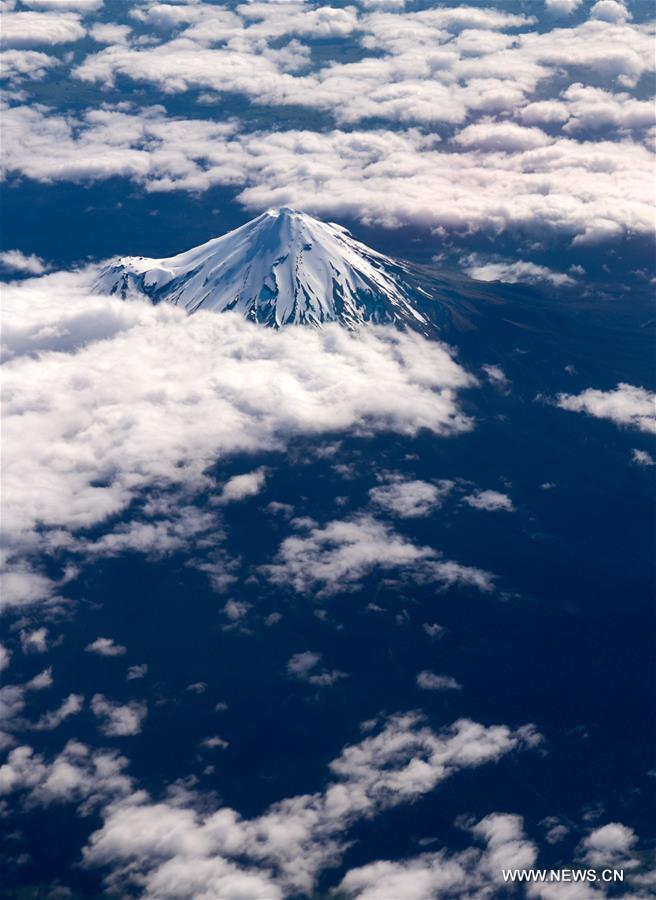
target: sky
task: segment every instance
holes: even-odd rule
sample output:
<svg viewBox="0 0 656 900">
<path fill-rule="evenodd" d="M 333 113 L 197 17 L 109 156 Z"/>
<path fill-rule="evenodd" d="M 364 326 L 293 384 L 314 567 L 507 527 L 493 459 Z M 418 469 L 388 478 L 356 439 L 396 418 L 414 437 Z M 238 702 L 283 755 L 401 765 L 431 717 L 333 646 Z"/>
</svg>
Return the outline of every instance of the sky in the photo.
<svg viewBox="0 0 656 900">
<path fill-rule="evenodd" d="M 142 897 L 148 900 L 270 900 L 329 897 L 357 900 L 479 900 L 507 896 L 562 900 L 650 897 L 654 889 L 653 760 L 652 555 L 656 417 L 653 362 L 654 32 L 651 3 L 614 0 L 526 0 L 486 3 L 362 0 L 356 3 L 75 0 L 2 0 L 2 46 L 3 514 L 0 662 L 0 819 L 5 891 L 53 898 Z M 431 296 L 439 329 L 430 336 L 386 326 L 265 329 L 233 313 L 185 315 L 179 308 L 102 297 L 95 288 L 99 265 L 117 255 L 165 257 L 227 232 L 271 207 L 289 206 L 348 227 L 356 238 L 415 267 Z M 623 868 L 625 884 L 506 886 L 501 870 L 534 866 Z"/>
</svg>

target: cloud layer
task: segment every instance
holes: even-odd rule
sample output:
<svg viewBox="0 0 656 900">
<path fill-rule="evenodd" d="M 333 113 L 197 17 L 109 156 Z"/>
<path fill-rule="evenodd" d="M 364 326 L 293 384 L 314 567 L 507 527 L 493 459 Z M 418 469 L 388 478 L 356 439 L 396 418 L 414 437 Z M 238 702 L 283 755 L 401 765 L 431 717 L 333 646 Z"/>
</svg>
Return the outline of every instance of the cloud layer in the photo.
<svg viewBox="0 0 656 900">
<path fill-rule="evenodd" d="M 338 864 L 345 847 L 344 834 L 356 821 L 371 818 L 388 808 L 417 800 L 458 771 L 497 760 L 515 750 L 538 746 L 540 739 L 531 725 L 514 730 L 501 726 L 484 727 L 470 720 L 460 720 L 439 732 L 431 731 L 415 713 L 390 716 L 378 733 L 344 749 L 329 765 L 331 778 L 321 792 L 288 798 L 272 805 L 260 816 L 246 820 L 226 806 L 208 814 L 189 802 L 152 802 L 142 791 L 125 797 L 106 809 L 104 825 L 92 836 L 84 853 L 86 865 L 112 865 L 114 886 L 137 881 L 146 898 L 210 898 L 222 896 L 270 899 L 312 892 L 319 872 Z"/>
<path fill-rule="evenodd" d="M 36 548 L 41 552 L 80 549 L 72 535 L 121 515 L 148 489 L 181 488 L 190 496 L 202 489 L 219 505 L 254 494 L 263 484 L 264 470 L 239 476 L 220 487 L 207 473 L 209 467 L 232 454 L 284 449 L 290 437 L 344 431 L 364 434 L 382 430 L 414 435 L 422 427 L 445 437 L 472 427 L 458 407 L 457 392 L 475 383 L 441 344 L 391 329 L 371 328 L 354 337 L 338 326 L 317 330 L 298 328 L 278 333 L 249 324 L 236 315 L 201 314 L 188 318 L 175 309 L 88 296 L 84 275 L 57 274 L 7 287 L 3 336 L 9 361 L 4 365 L 4 511 L 5 547 L 19 560 Z M 162 500 L 143 507 L 141 516 L 84 545 L 86 553 L 117 553 L 132 546 L 144 552 L 169 547 L 212 526 L 213 514 L 182 503 Z M 5 604 L 26 604 L 53 593 L 53 583 L 15 563 L 6 585 Z"/>
<path fill-rule="evenodd" d="M 286 204 L 336 218 L 346 216 L 387 225 L 412 224 L 448 233 L 519 231 L 558 234 L 585 244 L 652 232 L 654 107 L 643 88 L 654 68 L 652 23 L 634 22 L 623 3 L 602 0 L 592 7 L 588 18 L 573 24 L 566 17 L 581 5 L 571 0 L 554 0 L 540 29 L 534 16 L 471 6 L 407 10 L 402 3 L 339 8 L 302 3 L 250 3 L 227 9 L 203 2 L 180 5 L 147 2 L 112 23 L 82 17 L 76 2 L 58 10 L 48 5 L 6 14 L 7 73 L 18 86 L 43 78 L 60 62 L 42 51 L 50 43 L 75 41 L 88 32 L 105 47 L 81 54 L 66 72 L 72 91 L 82 86 L 97 93 L 98 102 L 78 112 L 26 103 L 18 90 L 4 116 L 5 170 L 43 181 L 82 181 L 127 176 L 151 191 L 204 191 L 216 185 L 238 186 L 240 201 L 250 209 Z M 281 107 L 310 110 L 329 126 L 312 129 L 260 127 L 254 132 L 222 106 L 234 94 L 275 113 Z M 124 80 L 148 89 L 152 98 L 186 95 L 202 116 L 172 117 L 161 104 L 105 103 L 103 92 Z M 336 41 L 334 57 L 316 54 L 316 40 Z M 340 40 L 358 48 L 354 59 L 344 60 Z M 506 275 L 542 277 L 524 267 Z"/>
</svg>

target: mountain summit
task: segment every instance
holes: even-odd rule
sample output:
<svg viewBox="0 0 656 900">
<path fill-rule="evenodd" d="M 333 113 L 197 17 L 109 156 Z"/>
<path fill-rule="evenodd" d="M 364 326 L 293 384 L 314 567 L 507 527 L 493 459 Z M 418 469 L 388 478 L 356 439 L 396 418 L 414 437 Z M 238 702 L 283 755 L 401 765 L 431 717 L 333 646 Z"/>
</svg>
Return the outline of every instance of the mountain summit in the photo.
<svg viewBox="0 0 656 900">
<path fill-rule="evenodd" d="M 411 299 L 412 290 L 404 284 L 404 270 L 402 266 L 353 238 L 345 228 L 333 223 L 324 223 L 300 211 L 282 208 L 269 210 L 242 226 L 203 245 L 169 258 L 122 257 L 103 269 L 95 285 L 97 290 L 126 298 L 147 296 L 154 303 L 165 301 L 184 308 L 191 314 L 199 310 L 223 311 L 237 310 L 246 318 L 276 328 L 289 324 L 308 324 L 318 326 L 334 320 L 352 329 L 366 322 L 405 324 L 423 328 L 428 320 L 415 307 Z"/>
</svg>

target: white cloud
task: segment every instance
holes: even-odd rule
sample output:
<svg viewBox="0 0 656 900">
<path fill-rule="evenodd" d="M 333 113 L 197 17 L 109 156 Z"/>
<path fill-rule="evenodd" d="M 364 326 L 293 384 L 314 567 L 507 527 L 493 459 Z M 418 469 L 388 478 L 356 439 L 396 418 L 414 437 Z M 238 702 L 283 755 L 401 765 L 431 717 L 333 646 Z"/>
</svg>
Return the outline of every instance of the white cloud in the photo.
<svg viewBox="0 0 656 900">
<path fill-rule="evenodd" d="M 266 469 L 262 467 L 251 472 L 235 476 L 231 478 L 224 484 L 220 495 L 216 500 L 220 503 L 227 503 L 241 500 L 257 495 L 263 489 L 266 479 Z"/>
<path fill-rule="evenodd" d="M 179 498 L 155 498 L 143 506 L 143 514 L 147 521 L 134 520 L 120 524 L 93 542 L 84 541 L 69 544 L 71 551 L 78 547 L 87 556 L 117 556 L 129 550 L 143 553 L 154 559 L 189 546 L 195 539 L 212 540 L 218 543 L 223 539 L 223 532 L 217 528 L 216 518 L 212 513 L 204 512 L 191 505 L 182 505 Z"/>
<path fill-rule="evenodd" d="M 225 749 L 229 746 L 229 742 L 223 739 L 218 736 L 213 736 L 203 740 L 201 743 L 201 747 L 208 749 Z"/>
<path fill-rule="evenodd" d="M 31 631 L 21 630 L 20 637 L 21 648 L 24 653 L 42 653 L 47 652 L 48 646 L 48 628 L 42 627 Z"/>
<path fill-rule="evenodd" d="M 471 7 L 449 7 L 416 11 L 321 7 L 313 9 L 304 4 L 249 3 L 228 10 L 212 4 L 150 4 L 133 9 L 130 16 L 149 28 L 149 42 L 128 41 L 127 24 L 97 22 L 91 34 L 112 44 L 87 56 L 73 71 L 74 77 L 107 86 L 120 76 L 171 94 L 198 89 L 220 102 L 221 92 L 236 92 L 259 104 L 309 106 L 350 127 L 346 130 L 237 132 L 237 122 L 166 119 L 162 109 L 84 109 L 79 118 L 33 107 L 14 107 L 3 114 L 6 167 L 44 181 L 65 179 L 83 181 L 120 175 L 156 190 L 204 191 L 218 184 L 242 187 L 241 200 L 252 208 L 288 203 L 337 217 L 347 215 L 387 224 L 402 222 L 455 232 L 547 229 L 589 242 L 653 231 L 652 154 L 645 144 L 654 106 L 636 90 L 643 75 L 654 70 L 652 25 L 630 23 L 623 4 L 602 0 L 593 7 L 593 18 L 570 27 L 534 28 L 534 19 L 500 10 Z M 302 39 L 330 36 L 360 43 L 364 55 L 352 63 L 336 58 L 314 64 Z M 574 0 L 550 0 L 551 11 L 572 12 Z M 351 126 L 367 120 L 392 125 L 354 132 Z M 584 129 L 587 141 L 572 138 Z M 43 17 L 53 13 L 11 13 Z M 408 126 L 428 126 L 431 134 Z"/>
<path fill-rule="evenodd" d="M 279 584 L 287 584 L 300 593 L 314 592 L 318 597 L 356 590 L 364 578 L 371 573 L 396 571 L 399 576 L 423 582 L 433 582 L 447 586 L 457 584 L 470 585 L 484 591 L 492 590 L 492 577 L 490 573 L 454 562 L 441 560 L 438 552 L 428 546 L 417 546 L 396 532 L 388 525 L 368 515 L 360 515 L 352 519 L 331 521 L 322 527 L 310 524 L 305 532 L 288 537 L 281 543 L 275 563 L 263 567 L 263 571 L 272 582 Z"/>
<path fill-rule="evenodd" d="M 31 50 L 23 50 L 13 49 L 0 52 L 0 77 L 7 80 L 10 84 L 14 85 L 25 79 L 35 81 L 44 79 L 48 74 L 50 69 L 61 64 L 58 59 L 45 53 Z M 20 261 L 21 253 L 16 251 L 5 251 L 0 257 L 6 254 L 15 255 L 14 258 Z M 27 261 L 34 260 L 38 262 L 38 257 L 23 257 Z M 13 268 L 10 264 L 7 268 Z M 33 266 L 37 262 L 32 262 Z"/>
<path fill-rule="evenodd" d="M 51 687 L 53 683 L 52 670 L 50 666 L 39 673 L 27 682 L 25 688 L 29 690 L 42 690 Z"/>
<path fill-rule="evenodd" d="M 523 122 L 529 125 L 543 124 L 548 125 L 563 125 L 569 118 L 568 106 L 560 99 L 554 100 L 535 101 L 517 110 L 517 114 Z"/>
<path fill-rule="evenodd" d="M 476 509 L 488 511 L 497 511 L 502 510 L 511 512 L 514 511 L 514 506 L 510 497 L 503 493 L 492 490 L 479 490 L 464 497 L 463 502 Z"/>
<path fill-rule="evenodd" d="M 322 658 L 321 654 L 310 651 L 293 654 L 288 662 L 287 667 L 288 673 L 298 679 L 319 687 L 330 686 L 339 680 L 348 677 L 347 673 L 336 670 L 329 671 L 319 667 Z"/>
<path fill-rule="evenodd" d="M 64 721 L 70 717 L 81 712 L 84 704 L 84 697 L 79 694 L 71 693 L 62 702 L 58 708 L 50 712 L 43 714 L 35 724 L 31 726 L 33 730 L 42 731 L 49 731 L 55 729 Z"/>
<path fill-rule="evenodd" d="M 14 609 L 42 602 L 57 602 L 58 597 L 57 592 L 58 583 L 43 575 L 30 570 L 26 562 L 18 557 L 10 555 L 8 545 L 0 558 L 1 564 L 6 567 L 0 571 L 0 612 L 10 609 Z"/>
<path fill-rule="evenodd" d="M 192 900 L 221 896 L 257 898 L 271 900 L 312 891 L 320 871 L 338 864 L 345 847 L 346 832 L 356 821 L 372 817 L 387 808 L 417 800 L 459 770 L 492 762 L 515 750 L 540 742 L 531 725 L 514 731 L 504 726 L 485 727 L 464 719 L 437 733 L 425 726 L 418 714 L 403 714 L 389 718 L 380 732 L 342 750 L 341 754 L 330 763 L 331 779 L 323 791 L 280 800 L 254 819 L 244 819 L 227 806 L 214 812 L 166 802 L 151 802 L 143 790 L 106 808 L 104 824 L 91 838 L 84 852 L 85 864 L 113 867 L 112 884 L 120 891 L 136 877 L 144 900 Z"/>
<path fill-rule="evenodd" d="M 427 516 L 434 510 L 440 507 L 444 499 L 454 486 L 454 482 L 447 480 L 442 480 L 436 483 L 432 483 L 420 480 L 405 480 L 400 476 L 388 476 L 387 482 L 370 490 L 369 495 L 370 499 L 374 504 L 387 511 L 402 518 L 410 518 Z"/>
<path fill-rule="evenodd" d="M 2 644 L 0 644 L 0 672 L 1 672 L 8 668 L 10 664 L 11 652 Z"/>
<path fill-rule="evenodd" d="M 642 466 L 651 466 L 656 465 L 656 460 L 654 460 L 650 453 L 640 449 L 634 448 L 632 451 L 632 458 L 635 463 Z"/>
<path fill-rule="evenodd" d="M 463 900 L 501 895 L 505 891 L 502 870 L 510 868 L 532 868 L 537 860 L 537 847 L 525 838 L 521 817 L 514 815 L 494 813 L 469 828 L 474 837 L 486 844 L 485 848 L 472 847 L 456 852 L 441 850 L 398 861 L 381 860 L 347 871 L 339 887 L 340 893 L 354 900 L 388 900 L 393 897 L 405 900 L 428 900 L 439 897 L 459 898 Z M 578 894 L 578 900 L 586 899 Z"/>
<path fill-rule="evenodd" d="M 645 28 L 631 26 L 616 16 L 614 22 L 590 21 L 571 28 L 506 34 L 507 29 L 527 29 L 535 20 L 499 10 L 462 7 L 407 12 L 402 9 L 359 13 L 352 7 L 311 9 L 297 5 L 252 3 L 228 12 L 201 4 L 186 7 L 155 4 L 145 11 L 133 11 L 133 16 L 164 30 L 185 26 L 170 39 L 151 46 L 115 47 L 88 56 L 74 72 L 81 79 L 111 83 L 117 74 L 156 85 L 168 93 L 197 89 L 238 92 L 262 103 L 308 105 L 331 112 L 338 121 L 354 122 L 370 117 L 395 121 L 464 123 L 469 115 L 512 112 L 557 72 L 570 69 L 598 71 L 618 67 L 635 82 L 635 69 L 652 67 Z M 355 62 L 334 61 L 306 71 L 308 52 L 295 37 L 345 37 L 356 31 L 365 50 L 378 52 Z M 512 122 L 483 122 L 497 132 L 495 139 L 485 132 L 483 139 L 507 147 L 542 145 L 545 136 L 522 134 Z M 602 56 L 602 46 L 613 44 L 613 54 Z M 566 4 L 573 8 L 575 0 L 558 0 L 562 12 Z M 282 37 L 294 37 L 287 45 L 279 46 Z"/>
<path fill-rule="evenodd" d="M 248 604 L 231 599 L 226 602 L 223 610 L 228 619 L 234 622 L 236 622 L 244 618 L 250 608 Z"/>
<path fill-rule="evenodd" d="M 65 43 L 80 40 L 85 34 L 85 28 L 81 25 L 79 17 L 75 13 L 57 12 L 43 12 L 27 11 L 25 12 L 4 12 L 2 18 L 2 32 L 0 41 L 3 47 L 12 48 L 26 48 Z"/>
<path fill-rule="evenodd" d="M 240 200 L 253 209 L 273 205 L 306 205 L 322 216 L 347 216 L 393 226 L 403 223 L 455 232 L 476 231 L 502 231 L 509 228 L 538 229 L 577 236 L 580 242 L 611 240 L 627 232 L 650 233 L 653 226 L 650 204 L 645 203 L 645 189 L 654 163 L 647 148 L 631 141 L 589 144 L 560 138 L 549 146 L 510 154 L 477 150 L 455 153 L 427 146 L 427 139 L 413 132 L 365 131 L 347 133 L 336 131 L 318 135 L 308 132 L 288 132 L 239 138 L 247 169 L 246 182 L 253 182 L 240 193 Z M 270 151 L 265 164 L 252 156 L 265 140 Z M 214 179 L 202 174 L 189 182 L 201 187 Z"/>
<path fill-rule="evenodd" d="M 34 254 L 27 255 L 19 250 L 9 250 L 0 252 L 0 268 L 6 271 L 13 272 L 25 273 L 33 275 L 41 275 L 48 271 L 49 267 L 41 258 Z"/>
<path fill-rule="evenodd" d="M 450 676 L 440 675 L 428 670 L 424 670 L 419 672 L 416 678 L 416 683 L 420 688 L 431 691 L 439 691 L 460 690 L 463 688 L 454 677 Z"/>
<path fill-rule="evenodd" d="M 51 762 L 47 762 L 29 746 L 18 746 L 9 753 L 6 763 L 0 767 L 0 796 L 18 792 L 26 792 L 28 805 L 49 805 L 53 803 L 80 803 L 83 813 L 107 800 L 128 793 L 132 783 L 123 772 L 128 760 L 114 752 L 105 750 L 93 750 L 78 741 L 69 741 L 61 752 Z"/>
<path fill-rule="evenodd" d="M 30 727 L 30 723 L 23 719 L 22 715 L 30 692 L 48 689 L 53 685 L 52 668 L 47 668 L 28 681 L 19 685 L 11 684 L 0 687 L 0 746 L 4 748 L 15 743 L 10 733 Z M 4 647 L 4 652 L 0 657 L 7 666 L 10 656 Z"/>
<path fill-rule="evenodd" d="M 104 0 L 22 0 L 22 5 L 29 7 L 35 10 L 73 11 L 85 14 L 98 11 L 103 5 Z"/>
<path fill-rule="evenodd" d="M 613 822 L 592 831 L 582 842 L 581 847 L 585 861 L 593 867 L 631 867 L 637 865 L 637 860 L 632 860 L 630 855 L 633 847 L 637 842 L 637 836 L 633 830 L 620 823 Z"/>
<path fill-rule="evenodd" d="M 301 207 L 325 217 L 345 216 L 392 226 L 402 223 L 451 232 L 489 231 L 496 233 L 509 229 L 544 230 L 572 236 L 578 244 L 613 240 L 625 234 L 651 234 L 654 227 L 650 189 L 654 155 L 637 139 L 578 141 L 561 135 L 542 146 L 508 152 L 474 146 L 449 148 L 416 130 L 294 131 L 236 133 L 236 122 L 167 119 L 160 108 L 144 108 L 139 115 L 116 109 L 88 110 L 80 120 L 49 114 L 38 108 L 16 106 L 3 112 L 5 169 L 42 181 L 67 180 L 84 182 L 116 175 L 131 178 L 150 189 L 204 191 L 218 184 L 243 186 L 238 199 L 251 209 L 283 205 Z"/>
<path fill-rule="evenodd" d="M 101 720 L 100 730 L 106 736 L 113 737 L 132 736 L 140 733 L 142 724 L 147 714 L 146 704 L 142 702 L 132 702 L 124 704 L 110 701 L 101 694 L 95 694 L 91 701 L 91 709 L 95 716 Z"/>
<path fill-rule="evenodd" d="M 507 392 L 510 384 L 509 380 L 503 370 L 499 366 L 490 364 L 485 364 L 480 367 L 487 377 L 490 383 L 502 391 Z"/>
<path fill-rule="evenodd" d="M 525 283 L 532 284 L 547 283 L 555 287 L 571 286 L 576 284 L 576 280 L 570 276 L 564 273 L 557 272 L 545 266 L 522 260 L 513 261 L 509 260 L 485 263 L 475 258 L 467 257 L 465 261 L 465 272 L 476 280 L 490 282 L 496 281 L 508 283 Z"/>
<path fill-rule="evenodd" d="M 643 388 L 620 382 L 614 390 L 606 391 L 589 388 L 578 395 L 558 394 L 556 404 L 563 409 L 576 412 L 582 412 L 598 418 L 608 419 L 618 425 L 637 429 L 649 433 L 656 433 L 656 395 Z"/>
<path fill-rule="evenodd" d="M 290 674 L 299 677 L 303 677 L 308 674 L 310 670 L 318 664 L 321 658 L 321 654 L 310 651 L 294 654 L 290 659 L 287 665 L 287 669 Z"/>
<path fill-rule="evenodd" d="M 624 92 L 613 92 L 579 83 L 571 84 L 562 94 L 563 108 L 568 115 L 563 130 L 569 134 L 578 130 L 595 131 L 613 129 L 623 130 L 634 129 L 647 129 L 656 124 L 656 111 L 651 100 L 639 100 Z"/>
<path fill-rule="evenodd" d="M 560 15 L 569 15 L 575 11 L 581 4 L 582 0 L 545 0 L 545 7 L 547 11 Z"/>
<path fill-rule="evenodd" d="M 631 14 L 623 3 L 616 0 L 598 0 L 592 7 L 590 11 L 591 18 L 597 19 L 613 23 L 623 23 L 631 18 Z"/>
<path fill-rule="evenodd" d="M 361 6 L 366 9 L 374 9 L 397 10 L 403 9 L 405 6 L 405 0 L 358 0 Z"/>
<path fill-rule="evenodd" d="M 472 148 L 485 151 L 498 151 L 506 153 L 530 150 L 543 147 L 552 143 L 553 139 L 537 127 L 527 127 L 511 122 L 500 122 L 489 120 L 470 125 L 458 132 L 454 138 L 455 143 L 466 148 Z"/>
<path fill-rule="evenodd" d="M 144 664 L 133 665 L 128 668 L 127 677 L 126 675 L 127 680 L 133 680 L 140 679 L 146 676 L 148 669 L 148 665 L 144 663 Z"/>
<path fill-rule="evenodd" d="M 423 628 L 426 634 L 432 639 L 441 638 L 444 634 L 446 630 L 444 627 L 436 623 L 424 623 Z"/>
<path fill-rule="evenodd" d="M 127 525 L 110 528 L 93 542 L 79 541 L 74 532 L 118 515 L 148 487 L 180 489 L 192 498 L 196 491 L 215 487 L 205 469 L 229 453 L 284 449 L 289 438 L 297 434 L 316 435 L 343 430 L 365 434 L 381 430 L 412 434 L 424 428 L 444 436 L 468 429 L 472 423 L 458 410 L 457 391 L 474 383 L 441 344 L 391 329 L 370 327 L 356 336 L 337 326 L 321 330 L 287 329 L 279 333 L 247 323 L 235 315 L 199 314 L 189 318 L 174 309 L 88 296 L 78 276 L 58 274 L 5 287 L 3 338 L 10 361 L 5 364 L 3 522 L 6 552 L 13 557 L 2 602 L 13 606 L 48 599 L 57 586 L 19 561 L 31 552 L 110 553 L 130 548 L 163 552 L 215 524 L 209 513 L 204 517 L 176 497 L 163 504 L 152 501 Z"/>
<path fill-rule="evenodd" d="M 131 32 L 131 28 L 126 25 L 102 22 L 94 24 L 89 30 L 89 34 L 97 43 L 106 44 L 121 44 L 126 42 Z"/>
<path fill-rule="evenodd" d="M 107 657 L 113 657 L 122 655 L 126 653 L 126 648 L 115 643 L 113 639 L 104 637 L 99 637 L 85 647 L 85 651 Z"/>
</svg>

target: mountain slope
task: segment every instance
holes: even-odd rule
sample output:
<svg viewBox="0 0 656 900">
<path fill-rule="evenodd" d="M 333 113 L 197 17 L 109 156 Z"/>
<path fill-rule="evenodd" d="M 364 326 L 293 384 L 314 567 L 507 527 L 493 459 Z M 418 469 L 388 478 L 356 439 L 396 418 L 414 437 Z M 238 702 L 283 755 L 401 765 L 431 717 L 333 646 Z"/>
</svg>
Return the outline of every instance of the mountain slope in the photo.
<svg viewBox="0 0 656 900">
<path fill-rule="evenodd" d="M 317 326 L 334 320 L 352 329 L 366 322 L 408 324 L 418 327 L 427 326 L 427 319 L 412 303 L 412 289 L 404 283 L 404 270 L 398 263 L 357 241 L 342 226 L 322 222 L 302 212 L 283 208 L 271 209 L 237 229 L 198 247 L 166 259 L 124 257 L 104 268 L 94 286 L 97 290 L 127 298 L 146 295 L 155 303 L 167 301 L 194 313 L 200 309 L 216 311 L 237 310 L 250 320 L 274 327 L 290 324 L 308 324 Z"/>
</svg>

